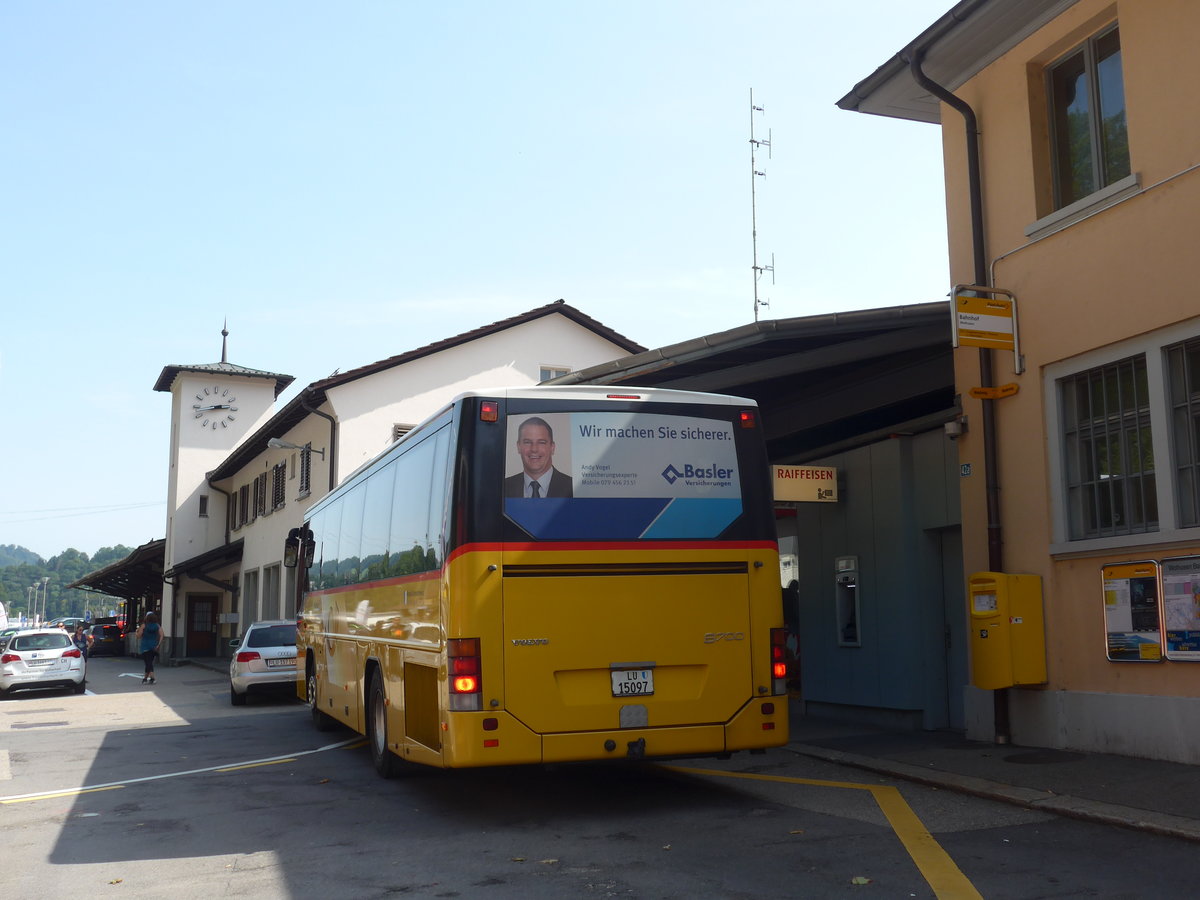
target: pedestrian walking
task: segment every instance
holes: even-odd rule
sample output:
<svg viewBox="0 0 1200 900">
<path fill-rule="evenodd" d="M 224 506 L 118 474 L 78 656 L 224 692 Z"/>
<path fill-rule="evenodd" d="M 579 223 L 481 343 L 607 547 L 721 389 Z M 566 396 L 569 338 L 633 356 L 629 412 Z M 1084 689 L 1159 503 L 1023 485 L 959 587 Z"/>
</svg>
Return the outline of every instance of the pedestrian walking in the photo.
<svg viewBox="0 0 1200 900">
<path fill-rule="evenodd" d="M 136 633 L 139 651 L 144 663 L 144 676 L 141 684 L 155 684 L 154 661 L 163 637 L 161 626 L 155 613 L 148 612 Z"/>
<path fill-rule="evenodd" d="M 93 642 L 93 636 L 85 629 L 83 623 L 78 623 L 72 638 L 75 647 L 81 651 L 81 655 L 86 659 L 88 655 Z"/>
</svg>

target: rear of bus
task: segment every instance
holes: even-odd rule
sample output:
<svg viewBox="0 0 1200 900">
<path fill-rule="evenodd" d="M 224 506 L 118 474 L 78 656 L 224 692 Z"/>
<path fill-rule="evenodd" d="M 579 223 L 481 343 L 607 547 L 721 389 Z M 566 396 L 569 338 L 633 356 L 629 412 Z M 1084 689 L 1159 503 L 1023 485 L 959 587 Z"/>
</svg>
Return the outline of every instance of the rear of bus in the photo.
<svg viewBox="0 0 1200 900">
<path fill-rule="evenodd" d="M 457 462 L 447 571 L 448 709 L 442 751 L 445 766 L 714 755 L 781 745 L 787 740 L 787 710 L 778 558 L 765 445 L 755 403 L 740 398 L 672 391 L 549 386 L 460 398 Z M 529 470 L 543 473 L 536 490 Z"/>
</svg>

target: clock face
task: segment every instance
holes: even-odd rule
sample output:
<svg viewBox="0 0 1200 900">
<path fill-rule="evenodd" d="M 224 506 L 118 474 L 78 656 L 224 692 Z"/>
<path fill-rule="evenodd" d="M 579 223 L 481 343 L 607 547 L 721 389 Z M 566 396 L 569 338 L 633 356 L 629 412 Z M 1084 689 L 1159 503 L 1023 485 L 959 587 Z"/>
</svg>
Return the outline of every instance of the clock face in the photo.
<svg viewBox="0 0 1200 900">
<path fill-rule="evenodd" d="M 195 401 L 192 405 L 194 420 L 203 428 L 208 428 L 215 431 L 221 428 L 226 428 L 235 420 L 237 411 L 236 400 L 228 388 L 216 386 L 204 389 L 195 395 Z"/>
</svg>

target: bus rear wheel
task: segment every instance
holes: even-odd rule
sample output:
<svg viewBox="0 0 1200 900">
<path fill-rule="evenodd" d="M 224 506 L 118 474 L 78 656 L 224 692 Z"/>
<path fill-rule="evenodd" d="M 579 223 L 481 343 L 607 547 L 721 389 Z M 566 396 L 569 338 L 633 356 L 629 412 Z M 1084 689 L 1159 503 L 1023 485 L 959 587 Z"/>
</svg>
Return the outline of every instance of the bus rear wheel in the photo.
<svg viewBox="0 0 1200 900">
<path fill-rule="evenodd" d="M 318 683 L 315 669 L 310 665 L 307 672 L 306 681 L 306 698 L 310 711 L 313 724 L 318 732 L 331 732 L 336 726 L 336 721 L 320 710 L 318 706 L 319 700 Z"/>
<path fill-rule="evenodd" d="M 368 739 L 373 763 L 377 772 L 384 778 L 393 778 L 401 774 L 403 762 L 390 751 L 387 730 L 387 708 L 382 677 L 377 673 L 372 677 L 370 690 L 367 723 L 368 729 Z"/>
</svg>

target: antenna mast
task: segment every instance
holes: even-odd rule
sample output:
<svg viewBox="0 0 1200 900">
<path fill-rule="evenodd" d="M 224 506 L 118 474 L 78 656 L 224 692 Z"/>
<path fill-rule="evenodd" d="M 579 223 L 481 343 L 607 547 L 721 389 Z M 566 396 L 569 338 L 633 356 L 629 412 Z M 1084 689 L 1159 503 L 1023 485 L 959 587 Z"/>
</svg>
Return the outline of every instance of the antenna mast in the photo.
<svg viewBox="0 0 1200 900">
<path fill-rule="evenodd" d="M 766 175 L 765 171 L 758 170 L 756 158 L 759 149 L 764 146 L 768 151 L 768 158 L 771 159 L 771 132 L 768 128 L 768 138 L 764 140 L 755 138 L 754 125 L 755 113 L 763 113 L 764 107 L 754 105 L 753 88 L 750 92 L 750 144 L 752 219 L 752 257 L 754 321 L 758 321 L 760 307 L 769 307 L 769 301 L 760 299 L 757 285 L 764 271 L 772 272 L 772 284 L 774 284 L 774 255 L 770 266 L 760 266 L 758 262 L 757 236 L 756 179 Z"/>
</svg>

